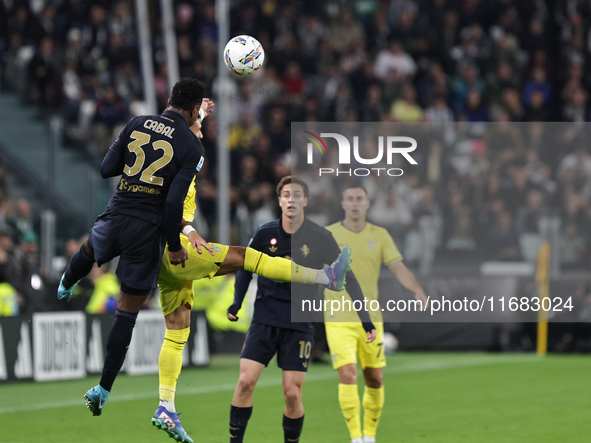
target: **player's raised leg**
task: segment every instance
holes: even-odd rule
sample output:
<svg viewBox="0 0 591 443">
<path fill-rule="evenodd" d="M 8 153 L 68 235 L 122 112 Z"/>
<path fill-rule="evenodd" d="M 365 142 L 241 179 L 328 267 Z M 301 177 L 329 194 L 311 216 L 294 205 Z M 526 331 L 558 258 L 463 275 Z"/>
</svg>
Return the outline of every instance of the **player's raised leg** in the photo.
<svg viewBox="0 0 591 443">
<path fill-rule="evenodd" d="M 297 443 L 299 441 L 303 426 L 304 420 L 304 410 L 302 398 L 302 390 L 306 372 L 294 371 L 283 371 L 282 377 L 283 383 L 285 406 L 283 418 L 284 443 L 292 442 Z"/>
<path fill-rule="evenodd" d="M 190 316 L 191 310 L 189 305 L 182 304 L 171 313 L 165 313 L 166 331 L 159 358 L 159 405 L 151 420 L 152 424 L 165 432 L 176 441 L 182 443 L 194 443 L 182 426 L 177 413 L 174 401 L 176 391 L 177 381 L 182 369 L 182 354 L 190 332 Z M 178 296 L 183 298 L 182 292 L 192 291 L 192 280 L 180 284 L 178 293 L 162 294 L 160 296 Z"/>
<path fill-rule="evenodd" d="M 238 383 L 233 397 L 231 406 L 229 427 L 230 433 L 230 443 L 242 443 L 248 422 L 252 413 L 253 405 L 253 392 L 263 370 L 265 365 L 256 361 L 245 358 L 240 358 L 240 373 Z"/>
<path fill-rule="evenodd" d="M 278 282 L 292 282 L 308 284 L 320 284 L 335 290 L 342 290 L 346 282 L 345 277 L 350 265 L 350 249 L 346 246 L 332 265 L 322 270 L 313 269 L 298 265 L 292 261 L 281 257 L 273 257 L 251 248 L 230 246 L 227 254 L 216 275 L 223 275 L 243 270 L 251 272 Z"/>
</svg>

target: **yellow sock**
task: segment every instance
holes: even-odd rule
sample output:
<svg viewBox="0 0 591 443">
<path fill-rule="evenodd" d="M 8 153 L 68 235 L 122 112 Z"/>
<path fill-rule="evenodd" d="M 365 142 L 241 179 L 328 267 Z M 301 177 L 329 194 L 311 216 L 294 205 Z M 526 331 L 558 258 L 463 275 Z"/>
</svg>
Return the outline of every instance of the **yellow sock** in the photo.
<svg viewBox="0 0 591 443">
<path fill-rule="evenodd" d="M 279 257 L 272 257 L 252 248 L 246 247 L 244 268 L 245 270 L 278 282 L 295 282 L 299 283 L 312 284 L 316 283 L 316 278 L 319 271 L 298 265 L 293 262 L 293 261 Z"/>
<path fill-rule="evenodd" d="M 349 430 L 351 439 L 360 438 L 362 437 L 360 414 L 360 403 L 357 385 L 339 384 L 338 387 L 338 397 L 340 406 L 348 428 Z"/>
<path fill-rule="evenodd" d="M 179 330 L 173 330 L 167 329 L 165 333 L 165 337 L 159 357 L 159 396 L 161 400 L 174 401 L 176 389 L 177 380 L 181 372 L 182 364 L 182 353 L 189 336 L 190 328 Z"/>
<path fill-rule="evenodd" d="M 364 421 L 363 435 L 369 437 L 375 437 L 382 412 L 385 396 L 383 386 L 377 389 L 368 387 L 366 385 L 363 397 Z"/>
</svg>

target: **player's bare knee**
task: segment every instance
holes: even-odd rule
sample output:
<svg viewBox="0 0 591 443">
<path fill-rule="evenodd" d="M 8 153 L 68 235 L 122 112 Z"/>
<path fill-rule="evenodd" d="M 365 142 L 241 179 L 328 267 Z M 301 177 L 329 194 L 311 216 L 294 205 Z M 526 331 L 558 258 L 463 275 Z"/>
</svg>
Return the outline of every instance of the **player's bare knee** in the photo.
<svg viewBox="0 0 591 443">
<path fill-rule="evenodd" d="M 285 403 L 288 407 L 293 408 L 297 407 L 301 403 L 302 399 L 301 390 L 296 386 L 292 386 L 294 387 L 290 387 L 284 391 L 284 397 Z"/>
<path fill-rule="evenodd" d="M 368 388 L 378 389 L 382 387 L 383 383 L 383 378 L 381 377 L 377 378 L 366 379 L 366 386 L 370 387 Z"/>
<path fill-rule="evenodd" d="M 370 370 L 364 374 L 365 382 L 366 386 L 374 389 L 378 389 L 382 387 L 383 383 L 383 375 L 382 371 Z"/>
<path fill-rule="evenodd" d="M 357 384 L 357 374 L 355 365 L 351 364 L 352 365 L 346 365 L 338 369 L 339 375 L 339 382 L 342 384 Z"/>
<path fill-rule="evenodd" d="M 256 385 L 256 379 L 249 374 L 241 374 L 239 377 L 237 389 L 241 394 L 247 394 L 253 392 Z"/>
</svg>

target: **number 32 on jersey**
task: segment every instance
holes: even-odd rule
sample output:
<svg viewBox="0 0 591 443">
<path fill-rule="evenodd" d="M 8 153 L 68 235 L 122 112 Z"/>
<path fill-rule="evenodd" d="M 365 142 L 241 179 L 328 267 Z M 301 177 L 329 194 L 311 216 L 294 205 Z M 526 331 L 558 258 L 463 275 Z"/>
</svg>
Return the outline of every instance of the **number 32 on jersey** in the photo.
<svg viewBox="0 0 591 443">
<path fill-rule="evenodd" d="M 164 182 L 163 178 L 154 176 L 156 172 L 165 166 L 171 161 L 175 151 L 169 142 L 162 140 L 158 140 L 152 143 L 153 150 L 163 150 L 163 155 L 143 170 L 145 159 L 145 153 L 141 147 L 150 143 L 151 135 L 137 131 L 133 131 L 131 138 L 135 140 L 128 145 L 128 150 L 136 155 L 136 160 L 132 166 L 125 164 L 124 173 L 130 177 L 137 175 L 141 170 L 141 175 L 139 180 L 145 183 L 155 185 L 162 186 Z"/>
</svg>

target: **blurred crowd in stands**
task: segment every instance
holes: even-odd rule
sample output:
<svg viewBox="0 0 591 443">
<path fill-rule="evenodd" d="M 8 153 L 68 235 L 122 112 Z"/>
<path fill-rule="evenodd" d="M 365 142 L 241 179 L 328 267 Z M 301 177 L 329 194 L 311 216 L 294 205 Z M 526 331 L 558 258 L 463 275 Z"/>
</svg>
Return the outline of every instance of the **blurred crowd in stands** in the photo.
<svg viewBox="0 0 591 443">
<path fill-rule="evenodd" d="M 29 202 L 24 198 L 12 199 L 3 167 L 0 163 L 0 316 L 7 316 L 14 315 L 29 308 L 34 311 L 42 301 L 38 295 L 43 289 L 43 279 L 46 273 L 41 269 L 39 257 L 39 241 L 37 232 L 40 228 L 35 225 L 34 219 Z"/>
<path fill-rule="evenodd" d="M 378 183 L 370 192 L 373 202 L 370 219 L 389 228 L 407 255 L 412 258 L 419 219 L 428 214 L 439 224 L 438 255 L 449 253 L 477 254 L 480 259 L 509 260 L 531 259 L 531 247 L 539 241 L 541 218 L 546 215 L 560 217 L 560 258 L 563 269 L 588 269 L 591 262 L 591 160 L 585 123 L 590 120 L 591 2 L 579 0 L 417 0 L 235 1 L 231 3 L 231 35 L 248 34 L 258 39 L 266 51 L 265 68 L 248 78 L 233 77 L 232 109 L 217 109 L 205 122 L 203 142 L 209 155 L 197 181 L 199 231 L 215 239 L 217 112 L 231 112 L 232 124 L 229 136 L 233 181 L 232 192 L 233 242 L 244 243 L 259 224 L 278 216 L 274 188 L 279 178 L 290 173 L 294 160 L 290 152 L 290 123 L 294 121 L 458 123 L 457 137 L 434 139 L 421 147 L 419 167 L 388 183 Z M 2 85 L 20 91 L 23 99 L 67 120 L 67 142 L 100 159 L 129 117 L 142 112 L 143 90 L 133 1 L 36 0 L 0 0 L 0 50 Z M 175 1 L 175 24 L 181 76 L 193 76 L 203 81 L 210 97 L 216 100 L 217 30 L 214 0 Z M 150 1 L 150 15 L 158 106 L 163 109 L 169 94 L 159 1 Z M 311 196 L 309 214 L 324 212 L 328 201 L 339 218 L 339 195 L 332 182 L 310 178 Z M 461 123 L 497 122 L 498 133 L 462 139 Z M 517 130 L 502 131 L 505 123 L 528 122 Z M 571 122 L 558 127 L 538 122 Z"/>
</svg>

